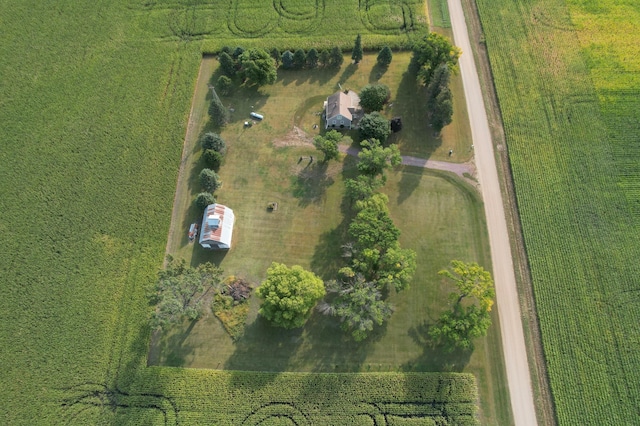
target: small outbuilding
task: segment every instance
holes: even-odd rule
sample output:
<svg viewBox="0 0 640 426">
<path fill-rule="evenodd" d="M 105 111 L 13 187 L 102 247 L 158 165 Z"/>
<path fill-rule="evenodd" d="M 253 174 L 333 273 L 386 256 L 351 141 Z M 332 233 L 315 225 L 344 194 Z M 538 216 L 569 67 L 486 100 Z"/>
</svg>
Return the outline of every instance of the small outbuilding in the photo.
<svg viewBox="0 0 640 426">
<path fill-rule="evenodd" d="M 222 250 L 231 248 L 232 237 L 235 218 L 233 211 L 230 208 L 220 204 L 211 204 L 205 209 L 201 229 L 199 241 L 200 245 L 204 248 Z"/>
<path fill-rule="evenodd" d="M 356 117 L 357 113 L 361 110 L 360 105 L 360 98 L 354 91 L 339 91 L 328 97 L 324 104 L 325 126 L 326 129 L 344 128 L 351 129 L 353 122 Z"/>
</svg>

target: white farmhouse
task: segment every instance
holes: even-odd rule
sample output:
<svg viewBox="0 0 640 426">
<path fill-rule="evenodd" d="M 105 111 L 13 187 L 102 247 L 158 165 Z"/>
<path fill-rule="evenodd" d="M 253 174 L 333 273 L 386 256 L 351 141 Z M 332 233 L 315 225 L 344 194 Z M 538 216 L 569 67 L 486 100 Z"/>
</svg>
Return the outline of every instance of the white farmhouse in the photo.
<svg viewBox="0 0 640 426">
<path fill-rule="evenodd" d="M 325 124 L 325 129 L 342 129 L 344 128 L 351 129 L 354 120 L 360 110 L 360 98 L 355 92 L 351 91 L 344 92 L 339 91 L 328 97 L 324 104 Z"/>
</svg>

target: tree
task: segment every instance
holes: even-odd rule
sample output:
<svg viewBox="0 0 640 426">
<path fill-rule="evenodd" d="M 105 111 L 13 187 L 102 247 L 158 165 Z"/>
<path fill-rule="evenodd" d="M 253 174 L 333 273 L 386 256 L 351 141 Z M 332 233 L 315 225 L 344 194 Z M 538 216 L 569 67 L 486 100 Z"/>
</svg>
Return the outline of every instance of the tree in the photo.
<svg viewBox="0 0 640 426">
<path fill-rule="evenodd" d="M 384 105 L 390 98 L 391 93 L 387 85 L 381 84 L 368 84 L 360 91 L 360 106 L 367 112 L 383 110 Z"/>
<path fill-rule="evenodd" d="M 490 313 L 495 295 L 493 283 L 490 273 L 476 263 L 465 263 L 457 260 L 453 260 L 449 269 L 440 271 L 439 274 L 451 279 L 458 290 L 449 294 L 453 304 L 452 309 L 445 311 L 434 326 L 429 331 L 430 337 L 450 350 L 458 349 L 469 350 L 473 348 L 473 339 L 485 335 L 491 323 Z"/>
<path fill-rule="evenodd" d="M 384 181 L 384 171 L 401 164 L 402 159 L 397 145 L 392 144 L 388 147 L 383 147 L 377 139 L 366 140 L 361 142 L 362 149 L 358 155 L 359 161 L 357 166 L 359 171 L 365 175 L 374 176 L 378 175 L 382 176 Z"/>
<path fill-rule="evenodd" d="M 241 69 L 248 83 L 260 86 L 267 84 L 274 84 L 277 78 L 277 71 L 275 61 L 265 49 L 256 48 L 252 48 L 243 52 L 239 58 Z"/>
<path fill-rule="evenodd" d="M 341 327 L 344 331 L 349 332 L 355 341 L 359 342 L 367 338 L 373 330 L 375 325 L 379 326 L 389 319 L 393 311 L 392 306 L 383 300 L 381 292 L 374 282 L 367 281 L 360 275 L 356 275 L 347 281 L 332 281 L 327 283 L 327 292 L 337 295 L 330 303 L 326 302 L 321 303 L 318 308 L 323 314 L 340 317 Z"/>
<path fill-rule="evenodd" d="M 267 271 L 267 279 L 257 288 L 256 293 L 263 301 L 259 313 L 275 325 L 288 329 L 302 327 L 312 312 L 313 308 L 319 300 L 323 298 L 325 294 L 324 282 L 314 274 L 297 265 L 290 268 L 283 264 L 273 262 Z"/>
<path fill-rule="evenodd" d="M 293 53 L 288 50 L 283 53 L 282 58 L 282 67 L 285 69 L 294 69 Z"/>
<path fill-rule="evenodd" d="M 354 201 L 366 199 L 372 196 L 376 190 L 383 186 L 384 183 L 382 178 L 378 176 L 373 176 L 361 174 L 354 178 L 345 180 L 345 194 L 350 200 Z"/>
<path fill-rule="evenodd" d="M 196 196 L 195 201 L 194 201 L 197 208 L 201 211 L 205 209 L 208 205 L 213 204 L 217 201 L 216 200 L 212 193 L 205 192 L 201 192 Z"/>
<path fill-rule="evenodd" d="M 194 321 L 199 318 L 205 310 L 203 302 L 207 294 L 214 290 L 219 289 L 221 285 L 222 270 L 208 262 L 195 268 L 187 266 L 184 259 L 176 260 L 169 256 L 166 269 L 159 272 L 158 277 L 151 300 L 158 307 L 152 316 L 151 323 L 155 329 L 165 329 L 170 325 L 180 323 L 186 319 Z"/>
<path fill-rule="evenodd" d="M 458 291 L 450 294 L 456 304 L 460 304 L 466 298 L 471 298 L 473 303 L 478 303 L 480 308 L 489 312 L 492 308 L 495 295 L 494 283 L 490 273 L 475 262 L 467 263 L 457 260 L 452 260 L 449 269 L 441 270 L 439 274 L 452 280 Z"/>
<path fill-rule="evenodd" d="M 340 68 L 344 60 L 344 58 L 342 52 L 340 48 L 336 46 L 331 51 L 329 55 L 329 66 L 333 68 Z"/>
<path fill-rule="evenodd" d="M 384 253 L 396 244 L 400 235 L 400 231 L 395 225 L 390 217 L 386 202 L 388 199 L 385 194 L 376 193 L 370 199 L 363 201 L 364 206 L 360 210 L 350 224 L 348 230 L 348 234 L 355 242 L 355 247 L 357 251 L 361 251 L 365 249 L 375 249 L 380 253 Z M 365 269 L 361 272 L 372 272 Z"/>
<path fill-rule="evenodd" d="M 392 61 L 393 55 L 391 50 L 388 46 L 384 46 L 379 53 L 377 57 L 377 62 L 381 67 L 386 68 L 389 66 Z"/>
<path fill-rule="evenodd" d="M 273 48 L 271 52 L 271 56 L 274 60 L 276 62 L 276 66 L 277 66 L 281 63 L 282 57 L 282 56 L 278 48 Z"/>
<path fill-rule="evenodd" d="M 359 133 L 362 139 L 376 139 L 384 144 L 391 133 L 390 122 L 378 112 L 372 112 L 363 116 L 359 124 Z"/>
<path fill-rule="evenodd" d="M 380 288 L 393 286 L 397 292 L 398 291 L 408 288 L 417 267 L 416 260 L 416 251 L 409 249 L 401 249 L 397 242 L 380 257 L 379 262 L 377 276 L 377 281 Z"/>
<path fill-rule="evenodd" d="M 330 62 L 331 55 L 330 54 L 326 49 L 323 49 L 320 53 L 319 57 L 319 61 L 320 65 L 324 67 L 329 66 Z"/>
<path fill-rule="evenodd" d="M 224 75 L 231 77 L 235 76 L 236 72 L 236 64 L 232 57 L 226 52 L 222 52 L 218 57 L 220 64 L 220 68 Z"/>
<path fill-rule="evenodd" d="M 213 170 L 206 168 L 201 171 L 199 176 L 202 187 L 207 191 L 212 193 L 216 191 L 217 189 L 221 187 L 222 183 L 217 173 Z"/>
<path fill-rule="evenodd" d="M 294 54 L 293 57 L 293 65 L 295 69 L 300 69 L 304 68 L 306 61 L 306 54 L 304 50 L 302 49 L 297 49 Z"/>
<path fill-rule="evenodd" d="M 213 96 L 208 111 L 212 121 L 217 126 L 221 127 L 228 123 L 230 117 L 228 109 L 223 105 L 221 101 L 217 96 Z"/>
<path fill-rule="evenodd" d="M 233 51 L 231 55 L 234 60 L 238 60 L 240 57 L 244 52 L 244 48 L 237 46 Z"/>
<path fill-rule="evenodd" d="M 433 127 L 436 132 L 440 132 L 442 128 L 451 123 L 453 114 L 453 108 L 452 95 L 449 88 L 445 88 L 439 93 L 434 102 L 433 109 L 431 113 L 431 122 Z"/>
<path fill-rule="evenodd" d="M 357 64 L 362 60 L 363 56 L 363 52 L 361 39 L 361 35 L 359 34 L 358 34 L 355 40 L 354 44 L 354 48 L 352 54 L 352 60 L 353 60 L 355 64 Z"/>
<path fill-rule="evenodd" d="M 446 64 L 453 72 L 456 68 L 461 51 L 458 47 L 454 46 L 447 37 L 432 32 L 415 42 L 413 46 L 413 60 L 419 68 L 418 75 L 422 80 L 424 85 L 428 85 L 436 68 L 442 64 Z"/>
<path fill-rule="evenodd" d="M 226 152 L 226 142 L 222 139 L 220 135 L 214 132 L 206 132 L 201 138 L 200 142 L 203 150 L 214 150 L 218 152 L 223 156 Z"/>
<path fill-rule="evenodd" d="M 311 48 L 307 54 L 306 59 L 307 66 L 311 69 L 317 68 L 319 59 L 318 52 L 315 48 Z"/>
<path fill-rule="evenodd" d="M 214 170 L 218 170 L 222 162 L 222 156 L 219 152 L 212 149 L 206 149 L 203 154 L 203 158 L 207 167 Z"/>
<path fill-rule="evenodd" d="M 434 108 L 436 98 L 440 94 L 442 90 L 450 88 L 449 87 L 451 73 L 450 68 L 445 64 L 440 64 L 435 70 L 432 78 L 430 82 L 427 86 L 427 104 L 429 108 Z"/>
<path fill-rule="evenodd" d="M 232 81 L 228 76 L 224 75 L 223 75 L 218 78 L 217 83 L 216 85 L 220 93 L 224 96 L 231 94 L 233 86 L 233 82 Z"/>
<path fill-rule="evenodd" d="M 324 154 L 323 162 L 327 162 L 333 159 L 338 158 L 339 153 L 338 144 L 343 138 L 342 134 L 335 130 L 331 130 L 324 135 L 318 135 L 314 137 L 314 146 L 320 151 Z"/>
</svg>

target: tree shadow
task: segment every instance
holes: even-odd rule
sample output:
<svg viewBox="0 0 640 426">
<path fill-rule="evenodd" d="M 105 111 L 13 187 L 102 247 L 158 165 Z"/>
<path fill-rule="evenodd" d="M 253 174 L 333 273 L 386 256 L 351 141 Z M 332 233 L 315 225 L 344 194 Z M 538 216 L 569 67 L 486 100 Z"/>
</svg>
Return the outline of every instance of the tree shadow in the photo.
<svg viewBox="0 0 640 426">
<path fill-rule="evenodd" d="M 311 204 L 321 203 L 324 199 L 327 188 L 334 183 L 334 179 L 327 175 L 328 162 L 318 162 L 316 157 L 312 156 L 307 159 L 307 157 L 302 157 L 298 164 L 301 168 L 297 174 L 292 177 L 292 186 L 291 184 L 292 195 L 299 200 L 298 203 L 301 207 L 305 207 Z"/>
<path fill-rule="evenodd" d="M 461 372 L 469 362 L 473 350 L 450 349 L 444 345 L 440 345 L 433 341 L 429 334 L 430 328 L 436 324 L 430 321 L 426 321 L 421 324 L 411 327 L 408 332 L 409 336 L 419 345 L 423 348 L 423 353 L 417 358 L 402 365 L 401 368 L 404 371 L 425 371 L 448 372 Z"/>
<path fill-rule="evenodd" d="M 401 169 L 401 179 L 398 183 L 398 189 L 397 204 L 401 204 L 412 195 L 413 191 L 418 187 L 425 170 L 424 168 L 403 165 Z"/>
<path fill-rule="evenodd" d="M 245 327 L 244 336 L 235 343 L 235 351 L 225 363 L 223 369 L 228 370 L 281 372 L 288 371 L 289 361 L 303 341 L 303 328 L 289 330 L 274 326 L 265 318 L 259 315 Z M 259 353 L 264 355 L 262 361 L 256 362 Z"/>
<path fill-rule="evenodd" d="M 381 77 L 385 74 L 388 69 L 388 67 L 380 65 L 379 63 L 376 63 L 372 68 L 370 72 L 369 79 L 369 83 L 373 84 L 374 83 L 378 82 Z"/>
<path fill-rule="evenodd" d="M 183 367 L 186 363 L 186 357 L 194 353 L 195 348 L 185 343 L 198 321 L 194 320 L 189 322 L 189 324 L 185 329 L 183 324 L 174 326 L 172 330 L 168 333 L 160 331 L 153 332 L 152 342 L 147 360 L 147 365 L 160 365 L 174 367 Z"/>
<path fill-rule="evenodd" d="M 343 84 L 352 76 L 353 76 L 358 69 L 358 65 L 353 63 L 350 63 L 344 70 L 341 75 L 339 79 L 338 84 Z"/>
</svg>

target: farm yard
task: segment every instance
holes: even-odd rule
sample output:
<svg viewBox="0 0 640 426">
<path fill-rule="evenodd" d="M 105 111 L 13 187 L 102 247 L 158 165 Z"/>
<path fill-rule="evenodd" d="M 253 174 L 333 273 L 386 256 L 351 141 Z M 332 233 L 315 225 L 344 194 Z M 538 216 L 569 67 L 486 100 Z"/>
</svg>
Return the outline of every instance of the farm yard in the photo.
<svg viewBox="0 0 640 426">
<path fill-rule="evenodd" d="M 323 1 L 322 15 L 312 19 L 304 2 L 280 2 L 262 11 L 263 2 L 230 2 L 110 2 L 106 4 L 53 4 L 29 1 L 0 5 L 3 65 L 0 69 L 1 158 L 2 258 L 0 265 L 2 328 L 0 335 L 0 359 L 3 363 L 0 411 L 4 424 L 190 424 L 257 424 L 277 418 L 295 418 L 299 424 L 321 421 L 328 424 L 423 423 L 445 417 L 460 424 L 509 419 L 508 398 L 501 384 L 500 365 L 491 352 L 500 353 L 498 335 L 492 334 L 478 343 L 474 357 L 441 369 L 455 371 L 465 368 L 475 374 L 427 372 L 447 363 L 426 350 L 404 369 L 400 358 L 391 359 L 369 374 L 247 373 L 146 366 L 150 338 L 148 292 L 163 261 L 189 110 L 203 52 L 213 52 L 222 45 L 311 45 L 318 40 L 348 48 L 359 31 L 366 46 L 405 46 L 411 38 L 426 31 L 423 2 L 347 2 L 348 8 L 336 14 L 339 2 Z M 446 178 L 403 170 L 389 178 L 393 192 L 405 176 L 416 195 Z M 403 146 L 414 155 L 442 156 L 433 143 L 426 148 L 408 139 Z M 404 213 L 399 193 L 391 208 L 398 221 Z M 244 184 L 222 175 L 228 188 Z M 473 255 L 487 256 L 480 239 Z M 263 16 L 275 23 L 265 33 Z M 403 245 L 417 244 L 407 232 Z M 318 406 L 317 394 L 326 395 L 323 406 Z M 432 264 L 430 273 L 447 264 L 443 256 L 443 265 Z M 341 186 L 339 174 L 335 175 L 335 190 Z M 275 190 L 288 182 L 271 182 Z M 231 269 L 234 259 L 223 259 Z M 327 36 L 329 24 L 336 30 Z M 286 217 L 286 207 L 277 212 Z"/>
<path fill-rule="evenodd" d="M 580 424 L 637 424 L 640 401 L 640 357 L 638 335 L 638 268 L 640 224 L 638 220 L 638 145 L 640 126 L 637 115 L 640 87 L 637 51 L 640 18 L 637 7 L 623 2 L 549 1 L 519 2 L 479 0 L 478 4 L 501 110 L 535 296 L 550 383 L 559 424 L 574 424 L 579 417 Z"/>
<path fill-rule="evenodd" d="M 217 60 L 209 56 L 203 60 L 191 118 L 193 133 L 187 137 L 185 178 L 178 190 L 174 220 L 179 223 L 170 235 L 168 251 L 195 264 L 214 259 L 230 274 L 242 276 L 257 285 L 262 280 L 266 269 L 272 261 L 298 264 L 315 271 L 324 279 L 331 279 L 341 265 L 340 248 L 345 235 L 344 179 L 355 174 L 355 157 L 346 156 L 322 166 L 307 161 L 316 152 L 310 140 L 323 127 L 319 112 L 327 95 L 335 91 L 337 84 L 357 90 L 371 81 L 376 55 L 366 55 L 356 71 L 346 64 L 339 70 L 281 71 L 276 84 L 256 89 L 239 89 L 232 95 L 220 99 L 234 110 L 231 121 L 221 133 L 229 148 L 219 172 L 224 185 L 215 193 L 219 202 L 234 208 L 238 218 L 234 236 L 234 248 L 229 252 L 215 253 L 189 243 L 184 230 L 188 223 L 197 222 L 203 213 L 193 207 L 192 200 L 198 190 L 197 173 L 202 166 L 197 136 L 210 130 L 205 109 L 212 94 L 207 83 L 217 79 Z M 390 175 L 384 190 L 389 196 L 391 213 L 397 223 L 402 223 L 401 245 L 417 250 L 421 260 L 412 286 L 393 299 L 397 312 L 379 337 L 370 343 L 358 344 L 347 339 L 336 321 L 316 313 L 302 330 L 285 331 L 271 326 L 257 315 L 259 301 L 252 297 L 244 336 L 235 343 L 211 311 L 196 323 L 188 323 L 154 339 L 149 360 L 154 365 L 241 370 L 330 372 L 455 371 L 473 372 L 479 379 L 483 420 L 507 422 L 509 414 L 500 371 L 501 365 L 488 361 L 501 358 L 499 336 L 494 330 L 472 355 L 439 353 L 425 348 L 426 324 L 434 320 L 447 293 L 437 287 L 437 271 L 457 255 L 489 264 L 486 235 L 481 202 L 471 185 L 443 173 L 405 166 Z M 384 112 L 390 116 L 406 111 L 414 112 L 403 116 L 405 129 L 392 137 L 401 147 L 431 158 L 448 158 L 447 150 L 454 147 L 463 161 L 471 156 L 468 140 L 466 123 L 449 126 L 438 139 L 431 137 L 420 113 L 425 108 L 413 94 L 417 89 L 415 78 L 407 79 L 408 53 L 397 53 L 392 65 L 378 80 L 392 88 L 392 107 Z M 247 129 L 244 123 L 254 109 L 266 118 Z M 424 126 L 422 145 L 411 138 L 419 132 L 410 128 Z M 268 211 L 265 206 L 275 199 L 278 204 L 277 212 Z"/>
</svg>

